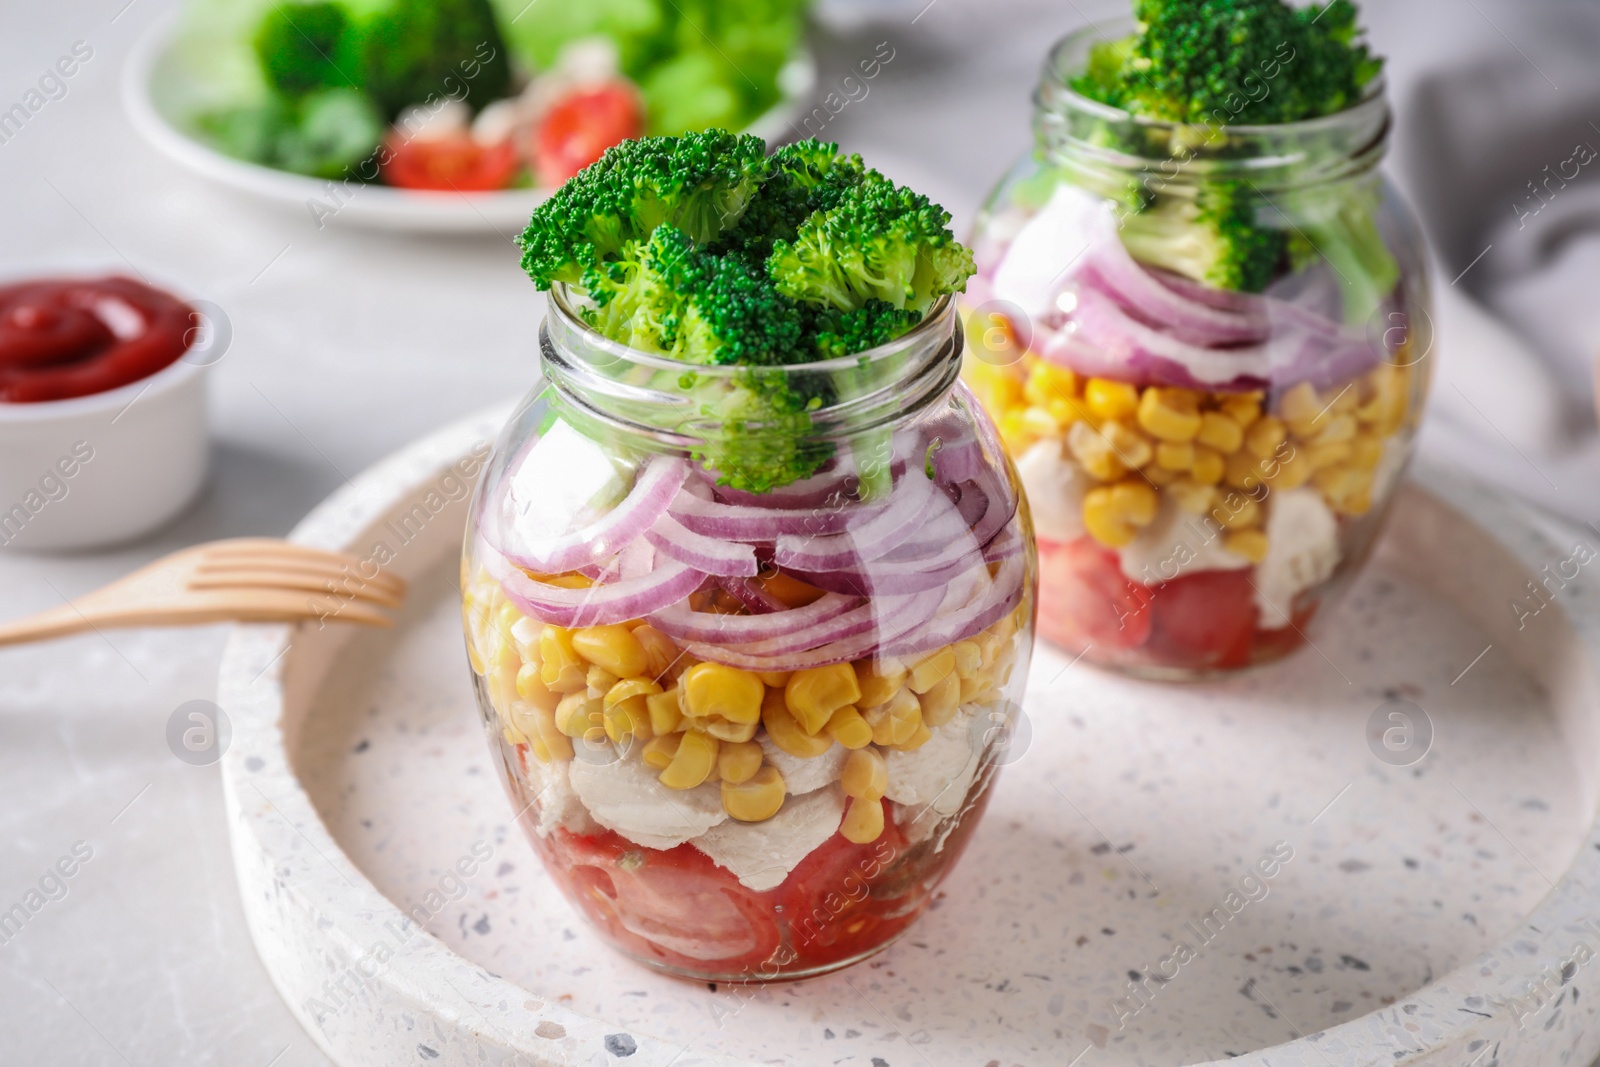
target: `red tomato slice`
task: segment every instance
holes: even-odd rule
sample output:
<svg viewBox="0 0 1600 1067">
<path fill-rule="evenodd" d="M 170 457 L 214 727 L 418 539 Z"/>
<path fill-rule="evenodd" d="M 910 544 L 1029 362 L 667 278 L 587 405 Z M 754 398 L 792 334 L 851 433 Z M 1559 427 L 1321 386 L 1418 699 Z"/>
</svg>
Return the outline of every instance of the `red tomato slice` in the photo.
<svg viewBox="0 0 1600 1067">
<path fill-rule="evenodd" d="M 1228 668 L 1246 665 L 1250 661 L 1258 614 L 1248 570 L 1213 570 L 1184 575 L 1152 587 L 1154 620 L 1149 649 L 1153 658 L 1164 665 L 1209 668 Z"/>
<path fill-rule="evenodd" d="M 560 185 L 597 160 L 608 149 L 624 140 L 640 136 L 643 131 L 643 114 L 637 95 L 629 85 L 614 84 L 573 93 L 557 101 L 542 117 L 534 134 L 533 152 L 536 174 L 541 185 L 551 187 Z"/>
<path fill-rule="evenodd" d="M 1077 652 L 1091 645 L 1107 649 L 1131 649 L 1143 646 L 1151 634 L 1151 589 L 1124 576 L 1116 553 L 1086 537 L 1066 544 L 1039 538 L 1040 586 L 1038 629 L 1048 641 Z"/>
<path fill-rule="evenodd" d="M 514 145 L 508 140 L 495 145 L 483 146 L 466 133 L 443 138 L 404 140 L 393 136 L 384 144 L 389 157 L 380 170 L 384 179 L 391 186 L 417 190 L 473 192 L 495 191 L 508 187 L 514 179 L 519 163 Z"/>
</svg>

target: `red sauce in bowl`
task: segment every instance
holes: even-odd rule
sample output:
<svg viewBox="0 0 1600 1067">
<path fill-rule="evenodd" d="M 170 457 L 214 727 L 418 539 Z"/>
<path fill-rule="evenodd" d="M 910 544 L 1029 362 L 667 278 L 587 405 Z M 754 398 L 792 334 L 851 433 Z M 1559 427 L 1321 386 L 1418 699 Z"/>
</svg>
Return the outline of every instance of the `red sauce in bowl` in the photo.
<svg viewBox="0 0 1600 1067">
<path fill-rule="evenodd" d="M 187 350 L 197 318 L 193 309 L 181 300 L 129 278 L 114 276 L 98 279 L 42 279 L 0 287 L 0 402 L 27 403 L 68 399 L 112 390 L 150 376 L 173 363 Z"/>
</svg>

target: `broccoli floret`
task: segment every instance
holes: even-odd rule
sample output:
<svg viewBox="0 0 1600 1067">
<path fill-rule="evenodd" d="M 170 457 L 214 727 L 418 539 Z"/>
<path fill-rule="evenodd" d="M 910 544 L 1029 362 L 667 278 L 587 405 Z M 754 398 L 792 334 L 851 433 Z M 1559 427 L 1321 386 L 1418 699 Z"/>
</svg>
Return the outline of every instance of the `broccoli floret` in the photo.
<svg viewBox="0 0 1600 1067">
<path fill-rule="evenodd" d="M 818 309 L 814 315 L 811 330 L 815 350 L 819 359 L 830 359 L 851 355 L 884 345 L 906 333 L 922 320 L 922 313 L 912 309 L 899 309 L 883 301 L 873 300 L 861 307 L 842 312 L 832 308 Z"/>
<path fill-rule="evenodd" d="M 253 43 L 267 81 L 280 92 L 290 97 L 297 97 L 321 87 L 351 87 L 351 80 L 338 67 L 336 59 L 348 22 L 344 9 L 334 2 L 275 4 L 267 13 L 257 29 Z"/>
<path fill-rule="evenodd" d="M 408 107 L 448 96 L 463 97 L 475 110 L 510 93 L 512 69 L 489 0 L 390 0 L 389 5 L 365 23 L 358 51 L 362 85 L 390 121 Z"/>
<path fill-rule="evenodd" d="M 1087 70 L 1071 83 L 1077 92 L 1144 118 L 1167 122 L 1221 125 L 1285 123 L 1331 114 L 1355 104 L 1382 66 L 1357 39 L 1356 8 L 1349 0 L 1332 0 L 1331 4 L 1294 8 L 1280 0 L 1136 0 L 1134 12 L 1141 29 L 1132 38 L 1095 45 Z"/>
<path fill-rule="evenodd" d="M 719 484 L 747 492 L 765 492 L 807 477 L 816 472 L 834 453 L 830 444 L 813 436 L 811 413 L 824 403 L 820 395 L 807 396 L 795 389 L 784 373 L 752 366 L 742 371 L 734 382 L 713 399 L 703 403 L 700 410 L 705 446 L 695 457 L 718 474 Z"/>
<path fill-rule="evenodd" d="M 802 223 L 815 212 L 835 207 L 845 190 L 860 180 L 866 169 L 858 155 L 838 156 L 838 145 L 810 139 L 782 146 L 768 159 L 769 175 L 738 224 L 721 237 L 718 246 L 721 251 L 740 251 L 764 260 L 770 255 L 775 240 L 794 240 Z"/>
<path fill-rule="evenodd" d="M 618 256 L 629 242 L 645 242 L 663 223 L 680 229 L 697 245 L 707 244 L 738 223 L 767 175 L 764 143 L 758 138 L 715 130 L 678 137 L 655 137 L 622 142 L 572 179 L 535 210 L 519 242 L 523 250 L 522 265 L 542 290 L 557 281 L 576 285 L 588 267 Z"/>
<path fill-rule="evenodd" d="M 1201 185 L 1194 200 L 1165 196 L 1150 210 L 1126 216 L 1121 233 L 1123 242 L 1135 259 L 1222 289 L 1259 292 L 1273 279 L 1283 258 L 1287 242 L 1283 230 L 1262 225 L 1257 217 L 1262 204 L 1237 182 L 1212 182 Z"/>
<path fill-rule="evenodd" d="M 896 185 L 875 171 L 868 171 L 842 191 L 835 206 L 807 217 L 793 241 L 776 240 L 767 268 L 781 291 L 790 297 L 847 311 L 873 300 L 925 312 L 941 296 L 959 290 L 975 270 L 971 252 L 955 240 L 948 227 L 950 215 L 922 195 Z"/>
<path fill-rule="evenodd" d="M 1345 323 L 1356 327 L 1365 324 L 1399 281 L 1400 269 L 1377 226 L 1378 197 L 1375 188 L 1354 186 L 1335 196 L 1291 195 L 1284 208 L 1295 217 L 1296 230 L 1287 240 L 1291 264 L 1298 270 L 1321 259 L 1330 263 L 1340 288 Z"/>
</svg>

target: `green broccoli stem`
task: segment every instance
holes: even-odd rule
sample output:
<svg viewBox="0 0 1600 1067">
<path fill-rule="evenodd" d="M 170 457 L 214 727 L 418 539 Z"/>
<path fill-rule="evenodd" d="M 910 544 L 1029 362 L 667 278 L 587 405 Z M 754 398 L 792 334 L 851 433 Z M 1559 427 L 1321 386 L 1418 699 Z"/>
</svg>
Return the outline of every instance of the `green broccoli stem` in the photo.
<svg viewBox="0 0 1600 1067">
<path fill-rule="evenodd" d="M 1341 293 L 1344 322 L 1351 327 L 1365 325 L 1397 286 L 1400 278 L 1399 264 L 1390 253 L 1376 222 L 1377 190 L 1371 186 L 1352 186 L 1331 192 L 1324 189 L 1294 199 L 1290 208 L 1298 230 L 1311 249 L 1300 248 L 1292 255 L 1297 261 L 1319 255 L 1334 270 Z"/>
</svg>

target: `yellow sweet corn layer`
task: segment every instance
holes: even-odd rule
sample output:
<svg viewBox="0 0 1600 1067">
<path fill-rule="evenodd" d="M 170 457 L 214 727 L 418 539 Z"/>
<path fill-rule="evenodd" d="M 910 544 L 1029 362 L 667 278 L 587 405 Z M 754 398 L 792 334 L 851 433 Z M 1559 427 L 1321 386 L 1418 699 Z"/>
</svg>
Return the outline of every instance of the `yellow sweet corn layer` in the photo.
<svg viewBox="0 0 1600 1067">
<path fill-rule="evenodd" d="M 1216 486 L 1260 496 L 1262 490 L 1314 487 L 1337 514 L 1361 515 L 1372 507 L 1372 474 L 1380 465 L 1387 440 L 1413 426 L 1414 368 L 1381 364 L 1349 383 L 1323 390 L 1304 382 L 1274 396 L 1269 411 L 1265 393 L 1210 393 L 1084 377 L 1028 354 L 1010 368 L 969 361 L 965 374 L 996 420 L 1006 447 L 1018 456 L 1040 440 L 1060 440 L 1071 459 L 1099 484 L 1085 494 L 1082 518 L 1088 533 L 1107 547 L 1124 548 L 1138 535 L 1148 496 L 1133 496 L 1129 485 L 1168 495 L 1187 513 L 1203 516 L 1217 506 Z M 1266 553 L 1262 509 L 1231 511 L 1227 537 L 1246 549 L 1238 553 L 1256 562 Z M 1247 530 L 1260 536 L 1238 537 Z"/>
<path fill-rule="evenodd" d="M 573 629 L 540 624 L 519 614 L 481 569 L 464 587 L 463 616 L 472 668 L 483 677 L 505 741 L 540 762 L 574 759 L 575 745 L 616 745 L 621 758 L 641 760 L 671 789 L 690 789 L 705 783 L 719 783 L 726 812 L 740 821 L 763 821 L 781 809 L 786 791 L 780 771 L 766 763 L 757 735 L 763 732 L 786 754 L 816 759 L 837 745 L 850 751 L 839 777 L 852 803 L 840 832 L 864 843 L 882 833 L 884 816 L 881 801 L 886 784 L 885 749 L 915 750 L 966 704 L 994 702 L 1008 679 L 1025 605 L 980 634 L 905 662 L 887 658 L 790 672 L 751 672 L 686 658 L 668 636 L 643 623 Z M 1123 505 L 1142 515 L 1153 507 L 1138 488 L 1124 492 Z"/>
</svg>

